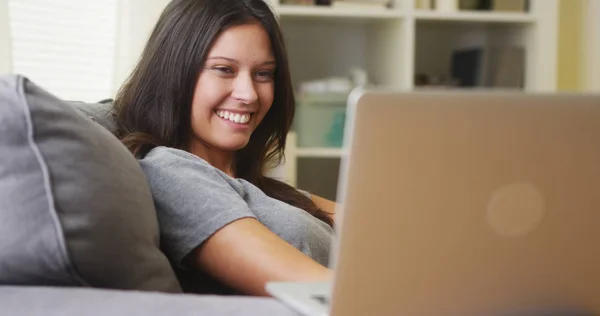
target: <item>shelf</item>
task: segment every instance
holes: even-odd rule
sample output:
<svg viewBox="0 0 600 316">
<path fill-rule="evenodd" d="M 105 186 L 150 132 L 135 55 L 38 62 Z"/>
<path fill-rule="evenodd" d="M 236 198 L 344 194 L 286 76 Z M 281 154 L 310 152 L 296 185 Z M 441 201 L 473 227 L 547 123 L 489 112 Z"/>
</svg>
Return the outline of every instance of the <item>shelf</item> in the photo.
<svg viewBox="0 0 600 316">
<path fill-rule="evenodd" d="M 535 23 L 535 17 L 528 13 L 515 13 L 493 12 L 472 12 L 468 11 L 448 12 L 441 12 L 425 10 L 418 10 L 414 12 L 414 16 L 417 20 L 430 21 L 446 21 L 469 22 L 494 23 L 518 23 L 520 24 Z"/>
<path fill-rule="evenodd" d="M 325 6 L 313 6 L 291 5 L 280 5 L 277 9 L 278 14 L 282 17 L 293 17 L 316 18 L 322 17 L 337 18 L 360 19 L 392 19 L 401 17 L 401 13 L 399 11 L 391 9 L 366 9 L 344 8 L 336 8 Z"/>
<path fill-rule="evenodd" d="M 342 148 L 329 148 L 313 147 L 315 148 L 307 147 L 300 147 L 296 149 L 296 156 L 300 158 L 340 158 L 344 152 Z"/>
<path fill-rule="evenodd" d="M 321 79 L 352 76 L 354 69 L 363 69 L 367 74 L 369 83 L 377 87 L 402 91 L 424 91 L 430 93 L 441 91 L 479 92 L 492 90 L 494 93 L 512 89 L 416 86 L 415 76 L 419 74 L 447 78 L 451 75 L 453 52 L 471 48 L 508 47 L 523 48 L 524 58 L 519 57 L 519 65 L 523 59 L 524 88 L 518 92 L 554 91 L 556 86 L 557 68 L 557 34 L 560 0 L 527 0 L 530 9 L 525 12 L 470 10 L 445 11 L 436 9 L 422 10 L 416 9 L 417 0 L 391 0 L 393 6 L 389 8 L 370 7 L 366 9 L 346 6 L 309 6 L 286 4 L 285 0 L 266 0 L 272 4 L 281 26 L 288 53 L 289 66 L 294 88 L 298 91 L 302 83 Z M 323 175 L 334 170 L 333 166 L 348 157 L 348 149 L 332 148 L 334 143 L 310 143 L 297 141 L 295 132 L 290 131 L 290 138 L 286 145 L 285 175 L 292 182 L 308 186 L 314 183 L 321 184 L 322 178 L 334 178 L 335 175 Z M 293 130 L 303 135 L 311 134 L 314 139 L 325 137 L 331 131 L 330 118 L 315 112 L 314 118 L 324 119 L 322 124 L 307 125 L 295 124 Z M 302 122 L 298 110 L 295 123 Z M 301 93 L 296 92 L 296 101 L 301 101 Z"/>
</svg>

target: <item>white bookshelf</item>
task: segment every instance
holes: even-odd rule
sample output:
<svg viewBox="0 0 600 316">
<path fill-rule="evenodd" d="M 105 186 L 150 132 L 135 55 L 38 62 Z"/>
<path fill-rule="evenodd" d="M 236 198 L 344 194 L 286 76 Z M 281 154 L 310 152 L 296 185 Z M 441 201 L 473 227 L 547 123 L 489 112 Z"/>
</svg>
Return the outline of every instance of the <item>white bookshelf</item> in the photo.
<svg viewBox="0 0 600 316">
<path fill-rule="evenodd" d="M 415 10 L 412 15 L 417 21 L 422 21 L 426 20 L 443 22 L 444 21 L 473 22 L 498 23 L 534 23 L 536 19 L 532 14 L 526 13 L 508 13 L 486 12 L 439 12 L 432 10 Z"/>
<path fill-rule="evenodd" d="M 396 10 L 378 9 L 370 9 L 364 10 L 352 8 L 342 8 L 344 9 L 330 7 L 320 6 L 287 5 L 282 5 L 278 7 L 277 12 L 280 17 L 289 18 L 295 17 L 310 18 L 323 18 L 356 19 L 354 20 L 365 19 L 393 19 L 401 17 L 401 13 Z"/>
<path fill-rule="evenodd" d="M 371 83 L 379 86 L 411 91 L 415 89 L 414 78 L 416 73 L 443 74 L 448 72 L 452 50 L 460 48 L 499 44 L 519 45 L 525 49 L 525 91 L 554 91 L 556 86 L 558 0 L 530 0 L 530 12 L 523 13 L 468 11 L 444 11 L 415 9 L 415 0 L 395 0 L 391 9 L 371 9 L 337 8 L 318 6 L 281 5 L 278 0 L 268 0 L 278 16 L 283 30 L 289 56 L 290 66 L 295 87 L 301 82 L 332 76 L 347 76 L 352 67 L 361 67 L 367 71 Z M 343 151 L 338 148 L 298 148 L 294 137 L 288 142 L 287 161 L 282 167 L 288 169 L 283 173 L 289 176 L 286 181 L 295 186 L 299 167 L 298 161 L 302 159 L 339 159 Z"/>
<path fill-rule="evenodd" d="M 296 149 L 296 158 L 301 158 L 305 157 L 312 158 L 340 158 L 343 153 L 343 149 L 339 148 L 314 147 L 305 147 L 303 148 L 301 147 Z"/>
</svg>

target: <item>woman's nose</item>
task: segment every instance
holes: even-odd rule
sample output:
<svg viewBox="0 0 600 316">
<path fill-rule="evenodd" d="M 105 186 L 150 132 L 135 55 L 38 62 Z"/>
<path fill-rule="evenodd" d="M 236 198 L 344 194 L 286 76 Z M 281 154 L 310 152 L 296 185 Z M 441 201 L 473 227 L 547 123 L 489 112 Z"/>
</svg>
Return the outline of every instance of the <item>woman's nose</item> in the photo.
<svg viewBox="0 0 600 316">
<path fill-rule="evenodd" d="M 248 104 L 256 102 L 258 97 L 257 94 L 254 81 L 252 79 L 251 75 L 240 75 L 235 79 L 233 92 L 232 96 L 236 99 L 244 103 Z"/>
</svg>

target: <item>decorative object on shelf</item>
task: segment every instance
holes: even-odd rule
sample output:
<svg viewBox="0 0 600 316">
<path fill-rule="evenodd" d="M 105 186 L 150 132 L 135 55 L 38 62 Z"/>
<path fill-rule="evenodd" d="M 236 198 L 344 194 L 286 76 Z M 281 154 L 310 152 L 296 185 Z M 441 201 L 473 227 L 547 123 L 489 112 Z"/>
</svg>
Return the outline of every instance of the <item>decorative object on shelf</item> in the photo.
<svg viewBox="0 0 600 316">
<path fill-rule="evenodd" d="M 332 121 L 330 126 L 329 131 L 326 136 L 328 146 L 341 147 L 343 144 L 344 129 L 346 117 L 346 112 L 344 108 L 344 111 L 339 110 L 334 113 Z"/>
<path fill-rule="evenodd" d="M 459 0 L 459 9 L 462 10 L 472 11 L 473 10 L 480 10 L 480 4 L 481 0 Z"/>
<path fill-rule="evenodd" d="M 297 106 L 296 115 L 294 121 L 294 130 L 297 134 L 298 147 L 340 148 L 343 144 L 344 129 L 346 114 L 347 93 L 301 93 L 297 99 Z"/>
<path fill-rule="evenodd" d="M 299 93 L 297 99 L 297 110 L 294 122 L 294 129 L 297 134 L 298 147 L 333 148 L 340 148 L 343 144 L 344 129 L 346 118 L 346 106 L 349 93 L 356 87 L 365 87 L 369 85 L 368 76 L 367 71 L 359 67 L 355 67 L 351 69 L 348 77 L 329 77 L 321 79 L 304 82 L 300 85 Z"/>
<path fill-rule="evenodd" d="M 436 5 L 436 10 L 440 11 L 449 12 L 457 11 L 458 9 L 458 0 L 437 0 L 435 1 Z"/>
<path fill-rule="evenodd" d="M 414 80 L 414 84 L 417 89 L 449 89 L 458 87 L 458 82 L 456 79 L 448 77 L 447 75 L 431 75 L 420 73 L 415 76 Z"/>
<path fill-rule="evenodd" d="M 302 94 L 349 94 L 351 90 L 357 87 L 365 87 L 369 85 L 368 73 L 362 68 L 358 67 L 354 67 L 350 69 L 348 77 L 339 77 L 333 76 L 320 79 L 302 82 L 299 87 L 299 92 Z"/>
<path fill-rule="evenodd" d="M 300 84 L 300 93 L 303 94 L 338 93 L 344 94 L 345 93 L 349 93 L 353 87 L 353 83 L 349 78 L 343 77 L 330 77 L 322 79 L 304 82 Z"/>
<path fill-rule="evenodd" d="M 351 80 L 355 88 L 356 87 L 366 87 L 368 84 L 368 77 L 367 73 L 364 69 L 360 68 L 355 68 L 351 70 Z"/>
</svg>

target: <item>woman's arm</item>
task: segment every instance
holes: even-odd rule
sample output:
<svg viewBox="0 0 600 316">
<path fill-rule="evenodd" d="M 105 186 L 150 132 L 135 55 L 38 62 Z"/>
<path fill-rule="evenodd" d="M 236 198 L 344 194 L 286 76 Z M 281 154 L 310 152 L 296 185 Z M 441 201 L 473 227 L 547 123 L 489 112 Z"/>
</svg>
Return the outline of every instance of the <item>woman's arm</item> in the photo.
<svg viewBox="0 0 600 316">
<path fill-rule="evenodd" d="M 328 213 L 329 217 L 334 221 L 335 219 L 335 215 L 337 204 L 334 202 L 330 200 L 311 194 L 311 199 L 316 205 L 318 207 L 325 212 Z"/>
<path fill-rule="evenodd" d="M 331 271 L 313 260 L 280 238 L 255 219 L 249 218 L 244 218 L 233 222 L 219 230 L 186 257 L 186 263 L 193 268 L 202 269 L 218 280 L 235 289 L 247 294 L 268 296 L 264 286 L 270 281 L 328 281 Z"/>
<path fill-rule="evenodd" d="M 253 295 L 267 295 L 264 288 L 267 281 L 295 281 L 326 280 L 330 274 L 329 270 L 301 252 L 260 223 L 246 202 L 222 174 L 206 162 L 184 151 L 163 147 L 159 147 L 154 149 L 140 162 L 152 191 L 152 196 L 155 202 L 161 237 L 161 245 L 172 262 L 182 263 L 191 269 L 199 269 L 232 288 L 241 292 Z"/>
</svg>

